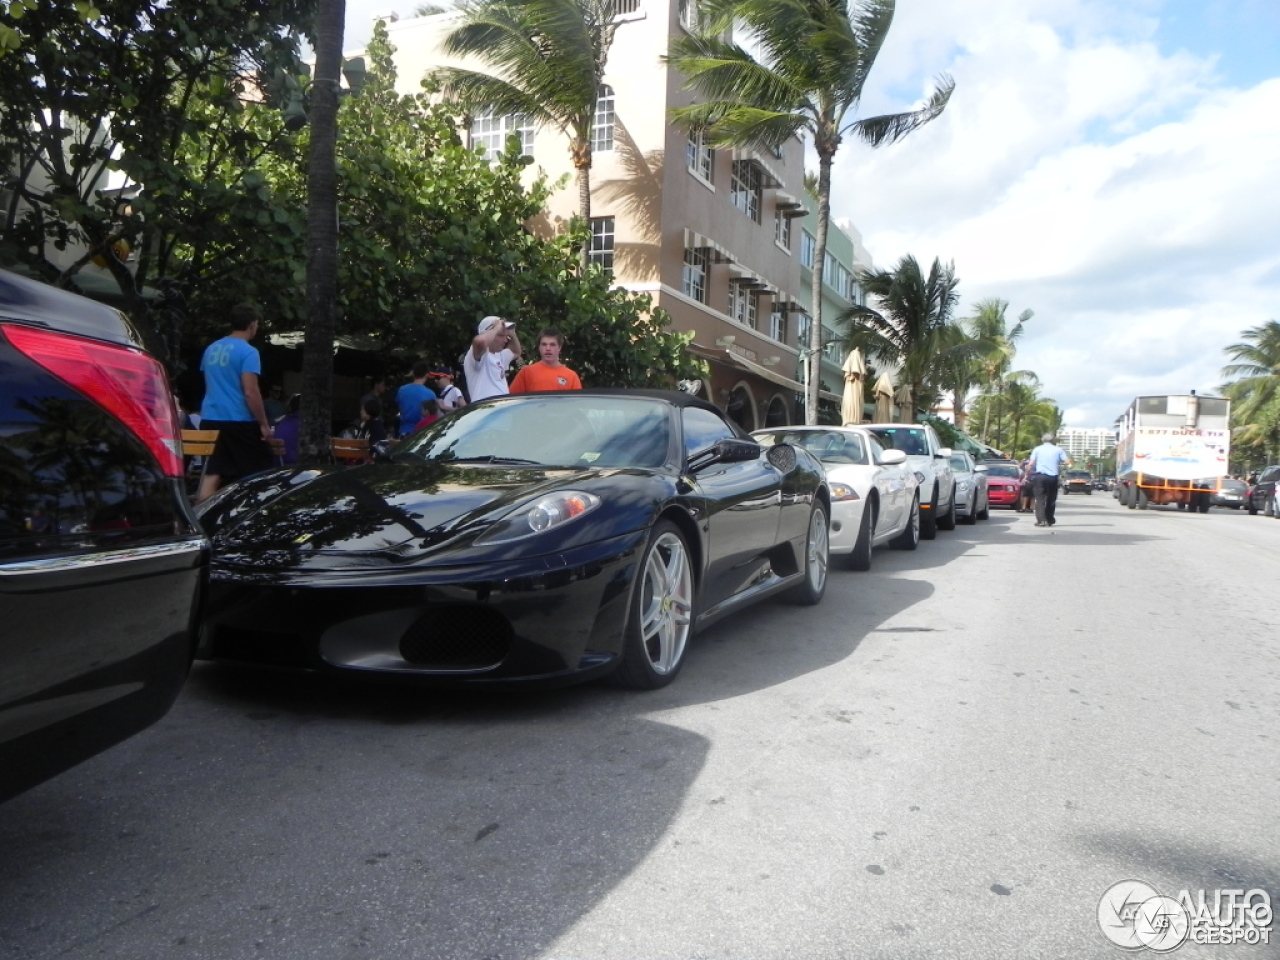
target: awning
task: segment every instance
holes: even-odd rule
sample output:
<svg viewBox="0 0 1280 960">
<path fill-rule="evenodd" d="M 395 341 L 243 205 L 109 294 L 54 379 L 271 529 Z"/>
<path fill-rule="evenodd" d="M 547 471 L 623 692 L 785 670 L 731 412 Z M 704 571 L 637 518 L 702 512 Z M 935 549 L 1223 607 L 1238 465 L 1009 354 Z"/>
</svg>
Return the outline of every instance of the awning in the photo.
<svg viewBox="0 0 1280 960">
<path fill-rule="evenodd" d="M 697 355 L 753 374 L 771 382 L 788 388 L 798 393 L 803 393 L 803 385 L 768 367 L 745 358 L 728 350 L 704 347 L 695 343 L 688 348 Z"/>
<path fill-rule="evenodd" d="M 375 352 L 382 348 L 376 341 L 370 338 L 339 336 L 334 338 L 334 353 L 340 348 L 366 352 Z M 270 345 L 284 347 L 290 349 L 297 349 L 305 346 L 306 335 L 304 331 L 284 331 L 270 334 L 267 339 Z"/>
<path fill-rule="evenodd" d="M 708 251 L 708 263 L 736 263 L 736 257 L 719 243 L 685 227 L 684 234 L 685 249 L 704 249 Z"/>
<path fill-rule="evenodd" d="M 776 188 L 782 186 L 783 181 L 760 156 L 754 149 L 742 147 L 733 148 L 733 160 L 747 162 L 757 167 L 762 175 L 762 186 L 768 189 Z"/>
<path fill-rule="evenodd" d="M 798 218 L 808 216 L 810 212 L 801 201 L 788 193 L 778 190 L 775 194 L 775 208 L 787 218 Z"/>
</svg>

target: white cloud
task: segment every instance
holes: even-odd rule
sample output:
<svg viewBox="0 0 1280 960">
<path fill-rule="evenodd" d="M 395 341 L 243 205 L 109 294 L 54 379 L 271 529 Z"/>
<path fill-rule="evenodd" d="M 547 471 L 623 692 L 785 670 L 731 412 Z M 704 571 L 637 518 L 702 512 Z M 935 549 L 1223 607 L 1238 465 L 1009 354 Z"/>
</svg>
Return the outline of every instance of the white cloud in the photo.
<svg viewBox="0 0 1280 960">
<path fill-rule="evenodd" d="M 1225 345 L 1238 340 L 1240 331 L 1280 315 L 1280 247 L 1273 238 L 1280 203 L 1280 78 L 1241 91 L 1216 84 L 1213 61 L 1182 53 L 1164 54 L 1152 43 L 1160 3 L 1131 4 L 1127 22 L 1107 18 L 1116 5 L 1052 0 L 922 0 L 899 6 L 899 15 L 872 77 L 862 114 L 901 110 L 923 95 L 929 77 L 944 70 L 954 74 L 958 87 L 944 116 L 897 144 L 875 150 L 850 142 L 837 160 L 834 212 L 856 223 L 879 267 L 890 267 L 907 252 L 926 265 L 936 256 L 956 263 L 965 312 L 974 301 L 995 295 L 1011 302 L 1010 315 L 1034 309 L 1016 364 L 1034 370 L 1075 426 L 1107 425 L 1135 393 L 1216 389 Z"/>
</svg>

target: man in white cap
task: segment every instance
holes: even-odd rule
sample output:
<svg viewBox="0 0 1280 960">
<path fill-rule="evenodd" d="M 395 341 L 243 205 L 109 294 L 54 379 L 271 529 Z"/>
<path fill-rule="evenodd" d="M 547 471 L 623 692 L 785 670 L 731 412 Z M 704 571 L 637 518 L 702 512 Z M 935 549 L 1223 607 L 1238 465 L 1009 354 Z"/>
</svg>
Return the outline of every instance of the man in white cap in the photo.
<svg viewBox="0 0 1280 960">
<path fill-rule="evenodd" d="M 522 356 L 522 348 L 515 331 L 515 323 L 496 316 L 487 316 L 480 322 L 470 349 L 463 354 L 463 365 L 468 393 L 473 403 L 489 397 L 508 394 L 509 390 L 506 374 L 511 365 Z"/>
</svg>

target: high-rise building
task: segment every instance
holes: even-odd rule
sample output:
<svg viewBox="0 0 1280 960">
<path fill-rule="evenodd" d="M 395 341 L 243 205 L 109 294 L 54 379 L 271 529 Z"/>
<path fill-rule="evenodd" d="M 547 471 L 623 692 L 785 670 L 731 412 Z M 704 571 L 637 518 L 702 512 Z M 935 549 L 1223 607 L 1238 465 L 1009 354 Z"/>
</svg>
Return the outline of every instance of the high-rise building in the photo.
<svg viewBox="0 0 1280 960">
<path fill-rule="evenodd" d="M 1098 458 L 1108 449 L 1116 445 L 1117 435 L 1114 429 L 1106 428 L 1084 428 L 1064 427 L 1059 430 L 1059 444 L 1073 461 L 1081 461 L 1091 458 Z"/>
</svg>

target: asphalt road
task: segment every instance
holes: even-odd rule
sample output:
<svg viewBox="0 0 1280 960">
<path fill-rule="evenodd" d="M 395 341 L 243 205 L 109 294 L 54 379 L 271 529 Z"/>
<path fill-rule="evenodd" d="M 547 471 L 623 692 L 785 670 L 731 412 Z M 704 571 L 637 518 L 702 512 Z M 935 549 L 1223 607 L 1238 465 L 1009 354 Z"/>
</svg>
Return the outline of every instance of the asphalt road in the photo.
<svg viewBox="0 0 1280 960">
<path fill-rule="evenodd" d="M 681 679 L 668 690 L 639 695 L 597 684 L 548 694 L 488 697 L 350 686 L 199 664 L 173 713 L 149 731 L 0 808 L 0 957 L 154 960 L 277 958 L 661 960 L 803 958 L 1121 958 L 1127 953 L 1103 939 L 1097 920 L 1102 893 L 1121 880 L 1142 879 L 1160 892 L 1264 888 L 1280 907 L 1280 521 L 1230 512 L 1129 511 L 1098 493 L 1064 498 L 1051 532 L 1006 511 L 923 544 L 915 554 L 878 550 L 872 573 L 835 572 L 823 605 L 807 610 L 770 602 L 699 636 Z M 1280 957 L 1280 923 L 1268 947 L 1183 945 L 1178 957 Z"/>
</svg>

